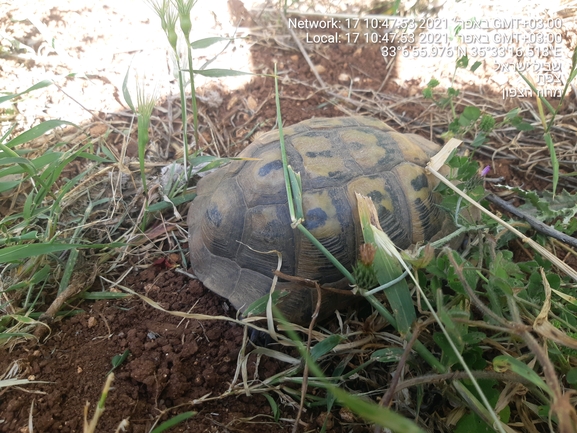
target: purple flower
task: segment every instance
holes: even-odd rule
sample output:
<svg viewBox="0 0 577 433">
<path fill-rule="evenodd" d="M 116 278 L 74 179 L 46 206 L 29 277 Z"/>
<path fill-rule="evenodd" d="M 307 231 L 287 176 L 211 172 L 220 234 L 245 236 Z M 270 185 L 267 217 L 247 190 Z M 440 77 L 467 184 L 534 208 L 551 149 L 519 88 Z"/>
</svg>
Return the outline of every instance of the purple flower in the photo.
<svg viewBox="0 0 577 433">
<path fill-rule="evenodd" d="M 491 166 L 486 166 L 481 172 L 480 176 L 483 177 L 484 177 L 490 172 L 491 168 Z"/>
</svg>

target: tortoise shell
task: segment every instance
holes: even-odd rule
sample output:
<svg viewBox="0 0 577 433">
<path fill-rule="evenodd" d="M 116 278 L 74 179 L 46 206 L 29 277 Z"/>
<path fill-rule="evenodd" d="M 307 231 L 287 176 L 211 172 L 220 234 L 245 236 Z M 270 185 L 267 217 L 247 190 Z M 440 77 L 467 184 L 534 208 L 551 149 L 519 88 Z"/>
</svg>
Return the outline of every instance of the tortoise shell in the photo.
<svg viewBox="0 0 577 433">
<path fill-rule="evenodd" d="M 445 219 L 444 212 L 436 205 L 439 197 L 432 191 L 437 181 L 423 169 L 431 157 L 439 151 L 439 146 L 417 135 L 399 133 L 378 120 L 365 117 L 345 117 L 341 118 L 314 118 L 283 129 L 288 161 L 295 171 L 301 173 L 305 227 L 348 269 L 352 268 L 362 241 L 355 192 L 371 197 L 377 208 L 381 226 L 399 248 L 405 248 L 420 241 L 429 240 L 439 233 Z M 275 130 L 261 136 L 238 156 L 258 159 L 234 162 L 202 178 L 197 184 L 197 196 L 190 205 L 188 216 L 190 257 L 193 270 L 206 287 L 229 300 L 234 307 L 241 311 L 270 291 L 274 270 L 277 266 L 277 254 L 262 254 L 274 250 L 282 253 L 282 273 L 332 284 L 344 278 L 320 251 L 296 229 L 291 228 L 280 150 L 279 133 Z M 308 323 L 316 302 L 316 290 L 307 289 L 295 283 L 279 282 L 276 290 L 289 290 L 289 295 L 281 299 L 279 308 L 291 320 L 298 323 Z M 332 314 L 338 303 L 333 294 L 323 297 L 322 313 Z"/>
</svg>

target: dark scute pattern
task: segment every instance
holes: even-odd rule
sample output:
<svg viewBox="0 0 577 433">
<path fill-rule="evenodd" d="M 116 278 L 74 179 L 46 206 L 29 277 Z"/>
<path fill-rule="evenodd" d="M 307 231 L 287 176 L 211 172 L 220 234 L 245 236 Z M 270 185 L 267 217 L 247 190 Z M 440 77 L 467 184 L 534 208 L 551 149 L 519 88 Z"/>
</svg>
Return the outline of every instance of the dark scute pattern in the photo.
<svg viewBox="0 0 577 433">
<path fill-rule="evenodd" d="M 418 176 L 411 180 L 411 185 L 414 189 L 415 191 L 419 191 L 424 188 L 428 188 L 428 183 L 427 178 L 425 174 L 422 174 Z"/>
<path fill-rule="evenodd" d="M 397 246 L 403 249 L 408 247 L 411 243 L 411 238 L 405 226 L 406 222 L 404 221 L 400 221 L 398 217 L 383 207 L 380 207 L 378 211 L 378 216 L 380 225 L 396 246 Z"/>
<path fill-rule="evenodd" d="M 293 230 L 290 225 L 290 217 L 287 205 L 279 205 L 272 208 L 276 210 L 276 217 L 272 220 L 270 214 L 265 221 L 264 216 L 271 207 L 263 206 L 258 206 L 247 211 L 244 220 L 245 224 L 243 228 L 235 261 L 240 267 L 252 270 L 272 278 L 272 270 L 276 268 L 278 259 L 275 253 L 263 254 L 268 251 L 277 250 L 283 252 L 283 265 L 281 270 L 290 274 L 294 273 L 294 239 Z"/>
<path fill-rule="evenodd" d="M 421 222 L 423 229 L 424 238 L 429 239 L 436 235 L 439 230 L 440 230 L 439 223 L 442 219 L 439 213 L 439 209 L 436 204 L 427 206 L 421 199 L 417 199 L 413 201 L 415 210 L 417 210 L 418 216 Z M 431 196 L 431 201 L 435 201 L 432 198 Z"/>
<path fill-rule="evenodd" d="M 258 175 L 262 177 L 267 176 L 271 171 L 276 170 L 282 169 L 283 165 L 281 160 L 276 160 L 268 163 L 261 167 L 258 172 Z"/>
<path fill-rule="evenodd" d="M 375 203 L 380 203 L 383 198 L 383 195 L 380 191 L 374 190 L 369 193 L 368 192 L 368 197 Z"/>
<path fill-rule="evenodd" d="M 341 228 L 342 232 L 346 231 L 352 224 L 352 209 L 350 204 L 346 196 L 342 190 L 338 189 L 334 189 L 329 192 L 329 196 L 331 197 L 332 203 L 335 208 L 337 212 L 337 217 L 339 221 Z"/>
<path fill-rule="evenodd" d="M 325 211 L 321 208 L 314 208 L 309 210 L 308 210 L 305 216 L 305 222 L 304 226 L 309 230 L 313 230 L 319 227 L 323 227 L 326 222 L 328 217 Z"/>
<path fill-rule="evenodd" d="M 207 209 L 207 218 L 209 222 L 217 228 L 219 227 L 222 221 L 222 215 L 216 206 L 212 206 L 211 208 Z"/>
<path fill-rule="evenodd" d="M 306 152 L 306 156 L 311 158 L 315 158 L 320 156 L 323 157 L 331 157 L 333 156 L 331 151 L 329 150 L 323 150 L 325 151 L 315 152 Z"/>
</svg>

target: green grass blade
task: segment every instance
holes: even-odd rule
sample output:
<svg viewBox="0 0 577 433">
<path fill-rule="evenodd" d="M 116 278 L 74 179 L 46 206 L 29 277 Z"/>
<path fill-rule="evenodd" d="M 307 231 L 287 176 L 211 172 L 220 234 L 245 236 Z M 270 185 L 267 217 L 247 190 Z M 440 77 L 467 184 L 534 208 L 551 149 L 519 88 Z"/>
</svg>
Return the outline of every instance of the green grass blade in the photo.
<svg viewBox="0 0 577 433">
<path fill-rule="evenodd" d="M 79 253 L 78 249 L 75 248 L 70 251 L 62 277 L 60 282 L 58 291 L 58 295 L 62 293 L 68 286 L 73 273 L 75 269 Z M 79 222 L 74 232 L 73 236 L 71 240 L 74 243 L 81 239 L 80 235 L 83 227 L 92 212 L 94 203 L 90 202 L 86 209 L 84 213 L 83 219 Z"/>
<path fill-rule="evenodd" d="M 280 107 L 280 101 L 278 85 L 278 79 L 276 66 L 276 62 L 274 66 L 275 99 L 277 118 L 277 123 L 279 134 L 279 139 L 284 178 L 288 203 L 290 217 L 292 223 L 296 222 L 295 209 L 294 207 L 293 196 L 290 179 L 288 172 L 288 164 L 285 145 L 282 118 Z"/>
<path fill-rule="evenodd" d="M 40 89 L 49 86 L 53 84 L 52 81 L 48 80 L 44 80 L 40 82 L 35 84 L 22 92 L 15 94 L 11 94 L 0 97 L 0 105 L 4 102 L 17 97 L 38 89 Z"/>
<path fill-rule="evenodd" d="M 549 394 L 552 398 L 556 397 L 553 391 L 537 373 L 524 363 L 508 355 L 501 355 L 495 357 L 493 360 L 493 369 L 498 372 L 511 371 L 526 379 Z"/>
<path fill-rule="evenodd" d="M 192 201 L 196 197 L 196 193 L 184 193 L 184 194 L 171 198 L 171 203 L 165 201 L 156 203 L 149 206 L 148 211 L 151 212 L 156 212 L 171 208 L 174 206 L 178 206 L 184 203 Z"/>
<path fill-rule="evenodd" d="M 0 182 L 0 193 L 2 193 L 6 191 L 8 191 L 18 186 L 21 182 L 22 181 L 11 181 L 9 182 Z"/>
<path fill-rule="evenodd" d="M 295 216 L 297 220 L 304 219 L 303 205 L 302 196 L 302 185 L 300 173 L 295 172 L 289 164 L 288 168 L 288 172 L 291 185 L 291 189 L 293 196 L 293 202 L 296 207 L 295 212 Z"/>
<path fill-rule="evenodd" d="M 189 411 L 180 414 L 164 422 L 153 430 L 151 433 L 161 433 L 165 431 L 190 418 L 196 416 L 197 412 Z"/>
<path fill-rule="evenodd" d="M 381 285 L 386 284 L 402 275 L 404 271 L 399 261 L 400 257 L 397 252 L 395 246 L 386 234 L 371 224 L 371 219 L 376 220 L 376 210 L 370 198 L 363 198 L 357 195 L 358 210 L 364 241 L 377 247 L 373 263 L 373 267 L 378 281 Z M 410 330 L 412 323 L 417 320 L 415 310 L 406 280 L 402 279 L 390 287 L 386 289 L 385 294 L 390 304 L 397 323 L 397 329 L 401 334 L 406 335 Z"/>
<path fill-rule="evenodd" d="M 25 258 L 48 254 L 65 251 L 76 248 L 114 248 L 126 245 L 122 243 L 98 244 L 92 244 L 88 245 L 84 244 L 62 244 L 54 243 L 52 244 L 30 244 L 7 247 L 0 249 L 0 264 L 7 263 L 11 263 Z"/>
<path fill-rule="evenodd" d="M 79 298 L 90 300 L 107 300 L 122 299 L 133 296 L 127 293 L 105 292 L 83 292 L 78 295 Z"/>
<path fill-rule="evenodd" d="M 262 394 L 267 400 L 271 408 L 273 414 L 273 418 L 276 423 L 280 418 L 280 411 L 278 405 L 273 398 L 273 397 L 266 393 Z"/>
<path fill-rule="evenodd" d="M 334 334 L 326 338 L 315 345 L 311 350 L 311 358 L 316 361 L 322 356 L 326 354 L 343 341 L 343 337 L 337 334 Z"/>
<path fill-rule="evenodd" d="M 223 77 L 234 76 L 251 75 L 255 75 L 255 74 L 247 72 L 235 70 L 227 69 L 218 69 L 214 68 L 216 69 L 194 70 L 193 73 L 196 74 L 208 77 Z"/>
<path fill-rule="evenodd" d="M 559 178 L 559 162 L 557 157 L 556 152 L 552 139 L 551 134 L 547 131 L 544 135 L 545 141 L 549 150 L 551 162 L 553 173 L 553 186 L 552 188 L 553 194 L 554 197 L 556 192 Z"/>
<path fill-rule="evenodd" d="M 136 113 L 137 111 L 133 103 L 130 93 L 128 89 L 128 83 L 131 65 L 128 66 L 122 85 L 122 93 L 126 103 L 133 112 Z"/>
<path fill-rule="evenodd" d="M 0 143 L 0 151 L 5 154 L 12 155 L 9 157 L 3 157 L 1 161 L 8 160 L 12 160 L 16 162 L 12 163 L 16 165 L 23 171 L 32 177 L 36 175 L 36 171 L 32 165 L 27 159 L 23 158 L 19 158 L 17 153 L 15 152 L 6 145 Z"/>
<path fill-rule="evenodd" d="M 72 126 L 77 127 L 74 123 L 62 120 L 49 120 L 35 126 L 19 135 L 7 143 L 6 146 L 11 148 L 16 146 L 33 140 L 43 135 L 47 132 L 51 130 L 64 125 L 68 125 Z"/>
<path fill-rule="evenodd" d="M 28 165 L 32 166 L 32 165 L 28 159 L 21 157 L 17 157 L 14 156 L 10 157 L 5 157 L 0 159 L 0 165 L 4 165 L 21 164 Z"/>
<path fill-rule="evenodd" d="M 28 161 L 34 169 L 36 171 L 57 160 L 62 156 L 62 152 L 57 152 L 47 151 L 46 153 L 37 158 Z M 0 178 L 8 175 L 19 174 L 27 172 L 19 165 L 15 166 L 0 169 Z"/>
<path fill-rule="evenodd" d="M 18 332 L 10 333 L 6 333 L 2 332 L 1 334 L 0 332 L 0 342 L 7 340 L 11 338 L 20 338 L 30 340 L 36 339 L 36 338 L 33 334 Z"/>
<path fill-rule="evenodd" d="M 335 386 L 330 386 L 329 388 L 339 401 L 348 407 L 352 411 L 364 419 L 382 427 L 390 429 L 394 432 L 411 433 L 425 433 L 414 422 L 398 414 L 392 410 L 364 400 L 358 397 L 349 394 Z"/>
<path fill-rule="evenodd" d="M 220 37 L 208 37 L 191 42 L 190 46 L 191 46 L 192 49 L 201 49 L 206 48 L 216 43 L 224 41 L 230 41 L 231 39 L 232 38 Z"/>
<path fill-rule="evenodd" d="M 535 95 L 539 95 L 540 93 L 539 92 L 530 80 L 524 76 L 524 74 L 519 71 L 517 71 L 518 73 L 521 77 L 531 89 L 534 93 Z M 549 110 L 550 114 L 555 114 L 556 112 L 555 108 L 543 97 L 542 96 L 538 96 L 538 97 L 541 101 L 547 108 Z M 544 122 L 544 118 L 542 115 L 542 121 Z M 545 127 L 546 123 L 543 123 Z"/>
</svg>

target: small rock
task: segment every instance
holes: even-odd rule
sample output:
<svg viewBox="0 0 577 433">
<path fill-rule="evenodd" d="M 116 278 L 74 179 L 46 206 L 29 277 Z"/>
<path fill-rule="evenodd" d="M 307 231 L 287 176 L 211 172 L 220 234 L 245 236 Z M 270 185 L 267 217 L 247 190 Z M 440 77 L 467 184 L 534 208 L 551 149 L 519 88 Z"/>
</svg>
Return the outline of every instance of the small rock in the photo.
<svg viewBox="0 0 577 433">
<path fill-rule="evenodd" d="M 334 422 L 332 413 L 322 412 L 316 419 L 316 423 L 318 427 L 322 427 L 325 423 L 326 420 L 326 430 L 332 430 L 334 426 Z"/>
<path fill-rule="evenodd" d="M 342 407 L 339 411 L 339 415 L 342 421 L 350 423 L 355 422 L 355 417 L 353 413 L 348 408 Z"/>
<path fill-rule="evenodd" d="M 96 326 L 97 325 L 97 321 L 95 317 L 93 316 L 91 316 L 88 320 L 87 326 L 89 327 L 87 328 L 92 328 Z"/>
<path fill-rule="evenodd" d="M 315 70 L 320 74 L 324 73 L 326 70 L 326 68 L 322 65 L 315 65 Z"/>
</svg>

